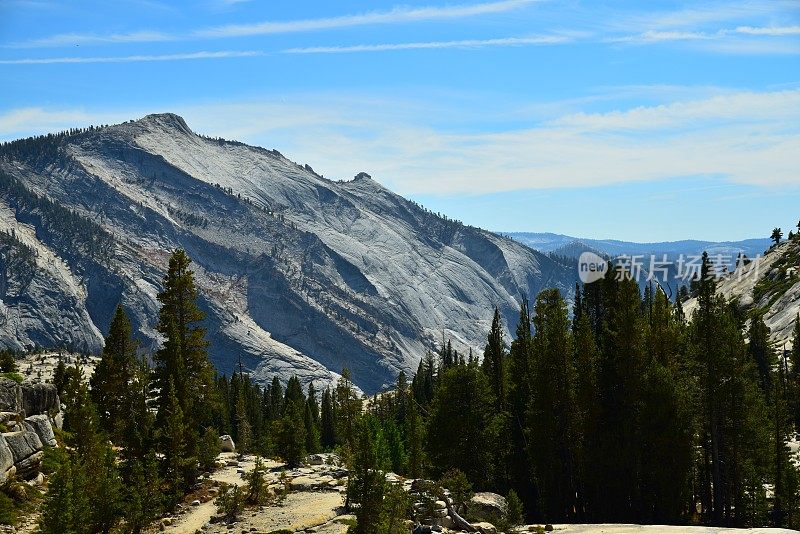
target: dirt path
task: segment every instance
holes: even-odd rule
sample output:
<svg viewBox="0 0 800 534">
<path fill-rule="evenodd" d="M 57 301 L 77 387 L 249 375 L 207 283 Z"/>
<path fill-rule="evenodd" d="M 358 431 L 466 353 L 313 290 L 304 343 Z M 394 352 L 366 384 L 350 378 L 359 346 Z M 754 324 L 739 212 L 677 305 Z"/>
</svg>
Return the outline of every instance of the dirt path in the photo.
<svg viewBox="0 0 800 534">
<path fill-rule="evenodd" d="M 247 508 L 235 525 L 213 524 L 209 522 L 218 510 L 212 498 L 198 505 L 185 507 L 179 513 L 156 525 L 153 532 L 158 532 L 164 522 L 163 532 L 192 534 L 196 532 L 217 533 L 270 532 L 281 529 L 299 531 L 314 528 L 316 532 L 323 534 L 345 534 L 347 527 L 346 518 L 338 518 L 342 512 L 343 500 L 340 487 L 325 483 L 322 488 L 310 491 L 292 490 L 281 503 L 257 508 Z M 212 473 L 211 480 L 222 483 L 243 485 L 242 472 L 249 472 L 254 467 L 254 458 L 248 456 L 244 461 L 236 462 L 236 454 L 224 453 L 219 457 L 224 466 Z M 279 481 L 282 465 L 276 461 L 265 461 L 267 484 L 273 484 Z M 304 478 L 316 476 L 312 467 L 285 471 L 289 480 L 300 477 Z"/>
</svg>

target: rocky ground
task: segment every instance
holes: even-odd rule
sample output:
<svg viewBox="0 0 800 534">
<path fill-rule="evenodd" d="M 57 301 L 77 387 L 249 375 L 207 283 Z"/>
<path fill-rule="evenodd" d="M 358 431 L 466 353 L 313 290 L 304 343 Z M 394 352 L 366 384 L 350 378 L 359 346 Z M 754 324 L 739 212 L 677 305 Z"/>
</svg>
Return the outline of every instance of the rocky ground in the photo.
<svg viewBox="0 0 800 534">
<path fill-rule="evenodd" d="M 77 364 L 83 373 L 84 377 L 88 380 L 92 375 L 97 364 L 101 359 L 97 356 L 84 355 L 58 351 L 48 351 L 41 353 L 29 353 L 17 360 L 17 366 L 19 374 L 27 381 L 36 383 L 41 382 L 47 383 L 52 382 L 53 378 L 54 372 L 58 364 L 59 358 L 63 359 L 66 366 L 70 367 Z"/>
<path fill-rule="evenodd" d="M 289 490 L 285 497 L 270 504 L 246 509 L 237 522 L 230 525 L 220 522 L 217 517 L 217 507 L 214 501 L 222 483 L 242 486 L 246 483 L 241 476 L 254 468 L 255 458 L 247 455 L 242 460 L 236 453 L 222 453 L 219 458 L 220 468 L 208 476 L 206 481 L 197 492 L 189 495 L 177 514 L 163 519 L 153 527 L 152 532 L 194 533 L 199 532 L 217 533 L 272 532 L 284 529 L 294 532 L 314 532 L 326 534 L 344 534 L 352 517 L 345 514 L 343 507 L 345 487 L 344 473 L 340 467 L 323 463 L 293 469 L 273 460 L 265 461 L 267 487 L 274 493 L 281 493 L 286 486 Z M 319 455 L 320 461 L 327 456 Z"/>
<path fill-rule="evenodd" d="M 310 465 L 293 469 L 275 460 L 265 460 L 267 484 L 273 494 L 280 494 L 284 488 L 289 489 L 284 498 L 262 506 L 247 508 L 234 524 L 226 524 L 220 520 L 215 500 L 222 484 L 244 486 L 243 475 L 253 469 L 256 457 L 250 456 L 241 457 L 234 453 L 222 453 L 218 461 L 221 467 L 207 476 L 198 489 L 187 497 L 178 512 L 154 524 L 148 534 L 163 532 L 194 534 L 199 533 L 261 533 L 268 534 L 290 532 L 328 534 L 345 534 L 354 517 L 346 513 L 343 506 L 347 472 L 338 465 L 338 459 L 332 455 L 312 455 Z M 741 529 L 652 525 L 600 524 L 592 525 L 553 525 L 553 532 L 568 534 L 654 534 L 658 533 L 723 534 L 733 533 L 780 534 L 798 532 L 786 529 Z M 492 494 L 477 494 L 472 506 L 497 506 L 503 498 Z M 442 517 L 432 532 L 456 533 L 461 531 L 446 528 L 451 525 L 446 517 Z M 517 533 L 543 531 L 543 525 L 524 525 L 513 530 Z M 410 488 L 413 481 L 400 479 L 390 474 L 388 480 Z M 491 533 L 496 532 L 490 524 L 479 523 L 480 532 Z M 444 507 L 439 515 L 447 516 Z M 420 532 L 431 532 L 424 527 Z"/>
</svg>

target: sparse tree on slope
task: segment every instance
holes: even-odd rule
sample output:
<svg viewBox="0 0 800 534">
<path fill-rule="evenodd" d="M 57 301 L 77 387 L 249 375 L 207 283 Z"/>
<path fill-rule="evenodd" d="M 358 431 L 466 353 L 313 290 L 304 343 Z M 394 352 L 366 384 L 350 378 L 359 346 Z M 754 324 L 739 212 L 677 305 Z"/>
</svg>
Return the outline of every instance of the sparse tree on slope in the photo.
<svg viewBox="0 0 800 534">
<path fill-rule="evenodd" d="M 770 239 L 774 241 L 775 245 L 779 244 L 783 236 L 783 234 L 780 228 L 777 227 L 773 229 Z"/>
</svg>

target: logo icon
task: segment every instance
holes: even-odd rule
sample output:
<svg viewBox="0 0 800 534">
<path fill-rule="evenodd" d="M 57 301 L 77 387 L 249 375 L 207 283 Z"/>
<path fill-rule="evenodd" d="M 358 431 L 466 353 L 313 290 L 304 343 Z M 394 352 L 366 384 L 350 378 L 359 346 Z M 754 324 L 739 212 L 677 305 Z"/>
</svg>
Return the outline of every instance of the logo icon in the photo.
<svg viewBox="0 0 800 534">
<path fill-rule="evenodd" d="M 608 268 L 608 262 L 600 256 L 592 252 L 587 251 L 582 253 L 578 260 L 578 272 L 580 280 L 585 284 L 588 284 L 604 278 Z"/>
</svg>

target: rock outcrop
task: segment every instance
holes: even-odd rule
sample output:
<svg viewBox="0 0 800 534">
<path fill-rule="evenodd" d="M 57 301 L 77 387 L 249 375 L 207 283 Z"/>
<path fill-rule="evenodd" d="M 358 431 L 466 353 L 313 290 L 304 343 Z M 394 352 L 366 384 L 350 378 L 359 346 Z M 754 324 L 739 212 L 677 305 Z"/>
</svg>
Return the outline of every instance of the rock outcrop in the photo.
<svg viewBox="0 0 800 534">
<path fill-rule="evenodd" d="M 55 385 L 48 383 L 19 382 L 6 378 L 0 378 L 0 412 L 7 412 L 23 414 L 25 416 L 54 413 L 60 411 L 60 402 Z"/>
<path fill-rule="evenodd" d="M 0 411 L 18 413 L 22 412 L 24 407 L 22 389 L 19 383 L 9 378 L 0 378 Z"/>
<path fill-rule="evenodd" d="M 42 459 L 44 446 L 36 432 L 28 430 L 6 433 L 2 434 L 2 437 L 11 451 L 16 472 L 16 476 L 25 479 L 33 478 L 38 474 Z"/>
<path fill-rule="evenodd" d="M 507 509 L 507 503 L 505 497 L 495 493 L 487 492 L 479 492 L 474 495 L 469 502 L 468 507 L 472 516 L 488 522 L 494 522 L 503 517 Z"/>
<path fill-rule="evenodd" d="M 60 411 L 60 402 L 57 390 L 54 384 L 46 383 L 36 383 L 24 382 L 21 384 L 22 396 L 22 405 L 26 416 L 45 414 Z"/>
<path fill-rule="evenodd" d="M 16 472 L 16 468 L 12 451 L 5 439 L 0 435 L 0 484 L 4 483 L 8 478 L 14 476 Z"/>
<path fill-rule="evenodd" d="M 35 432 L 44 446 L 49 447 L 54 447 L 57 445 L 51 421 L 47 415 L 41 414 L 37 414 L 26 418 L 23 424 L 29 430 Z"/>
<path fill-rule="evenodd" d="M 55 386 L 51 384 L 25 382 L 21 384 L 9 379 L 0 378 L 0 423 L 3 427 L 3 432 L 0 436 L 0 484 L 12 475 L 27 480 L 36 478 L 39 474 L 44 448 L 57 446 L 51 415 L 57 418 L 61 418 L 60 403 Z"/>
<path fill-rule="evenodd" d="M 235 443 L 230 435 L 222 435 L 219 439 L 220 448 L 221 452 L 235 452 L 236 450 Z"/>
<path fill-rule="evenodd" d="M 792 335 L 800 309 L 800 237 L 795 236 L 792 240 L 788 240 L 770 249 L 763 257 L 755 258 L 738 266 L 733 272 L 726 273 L 717 281 L 717 294 L 737 303 L 742 309 L 760 314 L 770 331 L 770 338 L 777 348 L 790 350 L 793 343 Z M 697 298 L 691 298 L 682 304 L 684 313 L 689 318 L 698 307 Z"/>
</svg>

